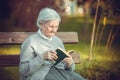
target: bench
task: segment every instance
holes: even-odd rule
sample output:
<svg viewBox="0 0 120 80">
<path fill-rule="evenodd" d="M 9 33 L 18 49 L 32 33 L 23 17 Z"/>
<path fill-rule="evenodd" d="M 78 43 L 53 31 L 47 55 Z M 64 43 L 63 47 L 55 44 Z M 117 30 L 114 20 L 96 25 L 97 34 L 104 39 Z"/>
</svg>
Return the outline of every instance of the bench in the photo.
<svg viewBox="0 0 120 80">
<path fill-rule="evenodd" d="M 0 32 L 0 45 L 19 45 L 29 36 L 34 33 L 36 32 Z M 19 57 L 19 54 L 13 55 L 5 55 L 7 54 L 3 55 L 4 54 L 1 55 L 0 53 L 0 67 L 5 67 L 14 66 L 18 66 L 19 64 L 19 59 L 20 61 Z M 56 35 L 62 39 L 64 44 L 75 44 L 79 42 L 78 37 L 78 36 L 77 32 L 58 32 Z M 78 64 L 76 63 L 80 63 L 80 56 L 79 55 L 81 54 L 74 52 L 76 53 L 73 53 L 71 54 L 75 63 Z"/>
</svg>

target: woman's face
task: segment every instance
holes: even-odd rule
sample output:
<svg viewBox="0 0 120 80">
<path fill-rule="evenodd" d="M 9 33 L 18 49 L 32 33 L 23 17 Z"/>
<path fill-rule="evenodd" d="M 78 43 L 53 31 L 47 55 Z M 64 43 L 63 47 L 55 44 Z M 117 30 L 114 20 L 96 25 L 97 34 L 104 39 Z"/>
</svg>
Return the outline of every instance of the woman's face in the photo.
<svg viewBox="0 0 120 80">
<path fill-rule="evenodd" d="M 59 25 L 59 21 L 57 20 L 54 20 L 50 21 L 45 24 L 41 24 L 41 30 L 42 32 L 45 36 L 50 38 L 50 37 L 54 36 L 58 29 Z"/>
</svg>

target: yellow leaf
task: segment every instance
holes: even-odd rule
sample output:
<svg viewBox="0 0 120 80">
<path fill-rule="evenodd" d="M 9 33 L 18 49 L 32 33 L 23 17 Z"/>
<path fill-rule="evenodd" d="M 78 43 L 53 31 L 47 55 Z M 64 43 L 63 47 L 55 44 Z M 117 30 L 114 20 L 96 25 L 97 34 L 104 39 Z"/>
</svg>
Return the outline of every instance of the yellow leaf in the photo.
<svg viewBox="0 0 120 80">
<path fill-rule="evenodd" d="M 105 27 L 107 20 L 106 15 L 103 20 L 103 24 Z"/>
</svg>

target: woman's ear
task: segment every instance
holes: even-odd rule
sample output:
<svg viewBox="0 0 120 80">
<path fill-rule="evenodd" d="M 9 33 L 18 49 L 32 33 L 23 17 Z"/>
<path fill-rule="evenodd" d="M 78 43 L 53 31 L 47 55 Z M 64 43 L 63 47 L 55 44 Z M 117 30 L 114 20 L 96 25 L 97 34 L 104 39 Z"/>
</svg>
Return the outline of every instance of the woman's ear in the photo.
<svg viewBox="0 0 120 80">
<path fill-rule="evenodd" d="M 43 23 L 39 23 L 41 27 L 42 25 L 43 27 Z"/>
<path fill-rule="evenodd" d="M 41 28 L 45 25 L 43 23 L 40 23 L 40 28 Z"/>
</svg>

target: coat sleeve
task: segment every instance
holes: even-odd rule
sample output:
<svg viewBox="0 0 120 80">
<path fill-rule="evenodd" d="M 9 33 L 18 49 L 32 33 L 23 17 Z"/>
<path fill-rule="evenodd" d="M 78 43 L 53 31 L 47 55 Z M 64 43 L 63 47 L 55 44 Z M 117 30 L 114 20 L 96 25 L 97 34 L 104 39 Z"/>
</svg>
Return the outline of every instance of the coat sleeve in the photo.
<svg viewBox="0 0 120 80">
<path fill-rule="evenodd" d="M 72 64 L 69 68 L 66 63 L 60 62 L 60 63 L 64 64 L 66 70 L 67 69 L 71 71 L 74 71 L 75 69 L 75 65 L 74 60 Z M 60 47 L 65 50 L 65 47 L 62 40 L 61 39 L 57 40 L 60 42 L 58 42 Z"/>
<path fill-rule="evenodd" d="M 39 69 L 42 65 L 44 63 L 44 59 L 43 59 L 42 55 L 38 54 L 40 55 L 35 55 L 34 50 L 30 43 L 28 42 L 26 43 L 24 43 L 21 48 L 20 61 L 20 65 L 19 66 L 20 72 L 23 76 L 27 76 L 33 73 Z"/>
<path fill-rule="evenodd" d="M 65 67 L 65 69 L 72 71 L 76 70 L 75 69 L 75 65 L 74 61 L 70 67 L 69 68 L 66 64 Z"/>
</svg>

